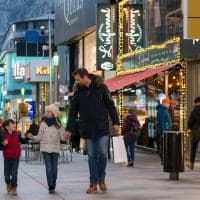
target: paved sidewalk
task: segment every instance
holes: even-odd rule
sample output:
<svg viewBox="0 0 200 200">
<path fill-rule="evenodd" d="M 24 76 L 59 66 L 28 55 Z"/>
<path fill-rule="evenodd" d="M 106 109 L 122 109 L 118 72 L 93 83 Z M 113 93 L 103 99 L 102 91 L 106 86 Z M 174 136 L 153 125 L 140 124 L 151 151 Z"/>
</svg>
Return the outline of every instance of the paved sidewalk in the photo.
<svg viewBox="0 0 200 200">
<path fill-rule="evenodd" d="M 168 174 L 162 172 L 158 157 L 156 155 L 140 153 L 137 154 L 136 164 L 134 168 L 129 168 L 111 163 L 108 164 L 108 172 L 107 181 L 109 190 L 106 194 L 100 193 L 93 195 L 87 195 L 85 192 L 88 185 L 88 176 L 87 157 L 85 157 L 75 154 L 74 159 L 72 163 L 61 163 L 59 166 L 59 172 L 57 186 L 57 194 L 53 195 L 49 195 L 47 189 L 45 171 L 43 164 L 36 162 L 27 165 L 23 160 L 20 164 L 19 178 L 18 195 L 17 197 L 13 197 L 5 193 L 4 189 L 3 170 L 3 160 L 0 158 L 0 200 L 8 200 L 12 199 L 19 200 L 102 200 L 169 200 L 200 200 L 200 169 L 199 164 L 194 172 L 187 171 L 180 175 L 180 181 L 170 181 L 168 178 Z"/>
</svg>

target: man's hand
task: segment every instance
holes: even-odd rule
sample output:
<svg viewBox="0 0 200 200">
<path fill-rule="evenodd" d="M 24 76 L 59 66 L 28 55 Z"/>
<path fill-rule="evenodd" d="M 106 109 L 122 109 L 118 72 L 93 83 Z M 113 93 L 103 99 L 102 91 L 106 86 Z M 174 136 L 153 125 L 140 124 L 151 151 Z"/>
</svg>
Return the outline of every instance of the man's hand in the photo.
<svg viewBox="0 0 200 200">
<path fill-rule="evenodd" d="M 31 139 L 29 140 L 34 140 L 34 136 L 30 133 L 28 133 L 27 135 L 26 133 L 26 138 Z"/>
<path fill-rule="evenodd" d="M 67 131 L 66 131 L 63 138 L 65 140 L 63 141 L 67 141 L 70 140 L 71 134 L 71 132 Z"/>
<path fill-rule="evenodd" d="M 8 140 L 6 138 L 2 143 L 3 146 L 6 146 L 8 144 Z"/>
</svg>

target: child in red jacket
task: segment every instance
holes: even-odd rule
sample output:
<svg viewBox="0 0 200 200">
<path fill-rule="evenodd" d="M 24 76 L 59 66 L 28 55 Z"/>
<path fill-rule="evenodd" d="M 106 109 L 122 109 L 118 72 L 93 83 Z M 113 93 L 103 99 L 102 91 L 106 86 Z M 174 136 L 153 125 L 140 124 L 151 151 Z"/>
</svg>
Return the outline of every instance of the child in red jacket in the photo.
<svg viewBox="0 0 200 200">
<path fill-rule="evenodd" d="M 27 143 L 28 141 L 27 139 L 21 138 L 20 133 L 16 131 L 16 125 L 14 120 L 10 119 L 4 121 L 3 125 L 2 125 L 5 131 L 4 132 L 4 140 L 2 144 L 4 145 L 3 151 L 4 161 L 4 170 L 5 182 L 7 186 L 7 192 L 12 194 L 13 195 L 17 195 L 17 182 L 18 172 L 20 153 L 21 152 L 20 145 L 22 143 Z"/>
</svg>

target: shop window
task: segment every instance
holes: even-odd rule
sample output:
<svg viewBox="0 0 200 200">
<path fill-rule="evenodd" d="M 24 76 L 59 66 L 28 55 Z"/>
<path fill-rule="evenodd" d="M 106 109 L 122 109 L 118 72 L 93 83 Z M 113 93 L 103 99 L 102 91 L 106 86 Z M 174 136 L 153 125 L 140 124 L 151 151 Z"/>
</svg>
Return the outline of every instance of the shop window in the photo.
<svg viewBox="0 0 200 200">
<path fill-rule="evenodd" d="M 16 31 L 21 32 L 19 31 L 24 31 L 28 29 L 28 23 L 27 22 L 23 22 L 21 23 L 17 23 L 16 26 Z"/>
<path fill-rule="evenodd" d="M 95 73 L 96 71 L 96 32 L 94 32 L 84 38 L 84 67 L 91 73 Z"/>
<path fill-rule="evenodd" d="M 173 130 L 179 130 L 180 124 L 180 97 L 181 93 L 180 88 L 181 85 L 180 80 L 180 73 L 179 68 L 174 67 L 168 71 L 158 74 L 160 75 L 155 75 L 146 79 L 146 80 L 123 89 L 123 100 L 122 115 L 123 119 L 128 114 L 128 110 L 131 109 L 135 110 L 135 112 L 139 120 L 142 127 L 142 131 L 141 135 L 138 139 L 138 144 L 152 148 L 157 148 L 157 144 L 156 140 L 158 132 L 157 127 L 157 107 L 162 101 L 162 99 L 168 97 L 171 101 L 171 103 L 169 111 L 172 119 L 173 125 Z"/>
<path fill-rule="evenodd" d="M 168 39 L 169 38 L 174 36 L 178 36 L 182 37 L 183 33 L 183 17 L 181 7 L 181 0 L 148 0 L 146 1 L 145 2 L 145 8 L 146 12 L 145 21 L 146 37 L 145 35 L 146 41 L 146 46 L 152 45 L 153 44 L 162 43 Z"/>
<path fill-rule="evenodd" d="M 45 29 L 48 29 L 48 21 L 46 20 L 43 20 L 39 21 L 34 21 L 33 24 L 34 29 L 39 30 L 40 30 L 41 27 L 45 27 Z M 53 24 L 51 24 L 52 29 L 53 28 Z"/>
</svg>

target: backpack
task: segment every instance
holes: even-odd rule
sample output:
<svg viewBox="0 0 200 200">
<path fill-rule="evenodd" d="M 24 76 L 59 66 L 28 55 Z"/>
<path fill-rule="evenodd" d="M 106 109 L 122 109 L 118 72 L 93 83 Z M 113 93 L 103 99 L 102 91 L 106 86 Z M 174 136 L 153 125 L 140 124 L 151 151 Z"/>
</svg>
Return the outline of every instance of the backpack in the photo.
<svg viewBox="0 0 200 200">
<path fill-rule="evenodd" d="M 137 137 L 140 136 L 140 131 L 141 133 L 140 126 L 139 122 L 131 122 L 132 124 L 130 131 L 130 134 Z"/>
</svg>

